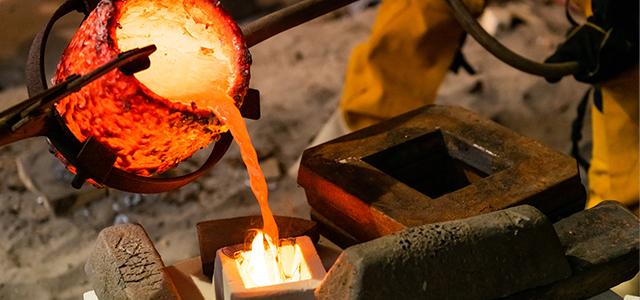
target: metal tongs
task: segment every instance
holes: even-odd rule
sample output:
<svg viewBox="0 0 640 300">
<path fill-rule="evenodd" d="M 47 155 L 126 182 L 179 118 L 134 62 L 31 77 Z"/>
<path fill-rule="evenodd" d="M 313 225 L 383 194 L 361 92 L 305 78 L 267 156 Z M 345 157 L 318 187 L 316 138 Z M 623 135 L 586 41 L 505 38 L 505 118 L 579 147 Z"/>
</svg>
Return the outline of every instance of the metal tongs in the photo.
<svg viewBox="0 0 640 300">
<path fill-rule="evenodd" d="M 130 75 L 141 71 L 147 69 L 150 65 L 149 55 L 153 53 L 156 49 L 156 45 L 150 45 L 145 47 L 133 49 L 122 53 L 112 60 L 89 73 L 83 76 L 78 74 L 74 74 L 66 78 L 63 82 L 52 87 L 11 107 L 4 111 L 0 112 L 0 146 L 21 139 L 37 135 L 41 131 L 30 129 L 23 130 L 30 124 L 35 125 L 39 123 L 38 120 L 45 118 L 51 113 L 51 109 L 54 103 L 63 98 L 73 93 L 78 91 L 83 87 L 111 71 L 117 68 L 125 74 Z"/>
</svg>

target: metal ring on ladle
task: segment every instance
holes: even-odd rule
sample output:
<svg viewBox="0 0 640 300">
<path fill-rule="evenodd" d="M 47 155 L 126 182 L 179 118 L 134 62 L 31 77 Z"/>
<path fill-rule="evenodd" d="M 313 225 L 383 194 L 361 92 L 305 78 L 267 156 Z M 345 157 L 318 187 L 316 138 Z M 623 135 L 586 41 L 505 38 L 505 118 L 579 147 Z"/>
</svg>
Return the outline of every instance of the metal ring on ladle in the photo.
<svg viewBox="0 0 640 300">
<path fill-rule="evenodd" d="M 548 78 L 559 78 L 576 73 L 580 68 L 579 63 L 574 61 L 561 63 L 540 63 L 521 56 L 506 47 L 484 30 L 468 10 L 462 0 L 447 0 L 456 18 L 464 30 L 468 33 L 481 45 L 488 51 L 496 57 L 507 64 L 523 72 Z"/>
<path fill-rule="evenodd" d="M 116 155 L 91 138 L 84 142 L 80 142 L 69 130 L 54 108 L 45 121 L 46 130 L 44 134 L 56 149 L 76 170 L 77 174 L 72 185 L 79 188 L 86 179 L 90 179 L 101 185 L 129 192 L 140 193 L 158 193 L 177 189 L 197 179 L 217 163 L 227 151 L 233 139 L 229 132 L 223 133 L 220 138 L 215 144 L 207 160 L 198 170 L 182 176 L 170 178 L 145 177 L 132 174 L 113 167 Z M 44 91 L 48 88 L 45 75 L 44 58 L 47 40 L 50 32 L 56 21 L 75 10 L 88 15 L 95 5 L 91 0 L 68 0 L 57 9 L 42 31 L 37 34 L 30 47 L 26 68 L 26 82 L 29 94 L 33 96 Z M 259 119 L 259 91 L 250 89 L 245 98 L 245 104 L 240 109 L 243 116 L 252 119 Z"/>
</svg>

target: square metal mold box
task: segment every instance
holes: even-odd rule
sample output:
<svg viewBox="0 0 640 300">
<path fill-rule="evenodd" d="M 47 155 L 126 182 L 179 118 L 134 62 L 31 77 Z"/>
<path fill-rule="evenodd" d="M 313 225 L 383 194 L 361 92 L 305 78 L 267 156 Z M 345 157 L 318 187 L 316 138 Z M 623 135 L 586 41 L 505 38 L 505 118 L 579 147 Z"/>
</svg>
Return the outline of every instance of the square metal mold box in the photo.
<svg viewBox="0 0 640 300">
<path fill-rule="evenodd" d="M 576 160 L 463 108 L 430 105 L 306 150 L 303 155 L 297 181 L 305 190 L 308 201 L 312 208 L 312 218 L 319 222 L 322 233 L 343 247 L 377 238 L 408 227 L 469 217 L 522 204 L 533 205 L 554 220 L 585 208 L 586 193 L 581 183 Z"/>
</svg>

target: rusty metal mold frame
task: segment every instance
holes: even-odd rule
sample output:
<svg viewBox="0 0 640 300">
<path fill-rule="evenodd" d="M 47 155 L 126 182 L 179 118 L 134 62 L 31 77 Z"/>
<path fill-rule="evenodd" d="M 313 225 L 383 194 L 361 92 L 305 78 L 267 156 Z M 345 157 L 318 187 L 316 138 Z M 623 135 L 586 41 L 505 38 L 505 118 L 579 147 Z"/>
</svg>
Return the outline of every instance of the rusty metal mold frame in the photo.
<svg viewBox="0 0 640 300">
<path fill-rule="evenodd" d="M 586 193 L 581 183 L 576 160 L 462 108 L 430 105 L 426 106 L 373 126 L 355 132 L 306 150 L 303 154 L 297 181 L 305 190 L 309 204 L 312 208 L 312 217 L 318 221 L 323 234 L 344 246 L 366 241 L 409 227 L 469 217 L 522 204 L 529 204 L 539 209 L 552 219 L 558 219 L 584 208 Z M 445 142 L 449 155 L 487 175 L 476 179 L 467 185 L 433 198 L 413 188 L 369 163 L 371 157 L 397 146 L 437 132 Z"/>
</svg>

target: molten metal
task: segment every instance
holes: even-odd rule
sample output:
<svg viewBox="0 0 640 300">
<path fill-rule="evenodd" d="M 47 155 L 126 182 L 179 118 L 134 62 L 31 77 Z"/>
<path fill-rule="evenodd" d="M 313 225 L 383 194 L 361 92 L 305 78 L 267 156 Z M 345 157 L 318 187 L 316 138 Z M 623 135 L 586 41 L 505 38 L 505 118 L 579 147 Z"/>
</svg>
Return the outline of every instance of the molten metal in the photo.
<svg viewBox="0 0 640 300">
<path fill-rule="evenodd" d="M 244 244 L 225 247 L 217 250 L 216 255 L 213 279 L 216 299 L 314 299 L 314 291 L 320 284 L 326 274 L 324 267 L 313 244 L 309 238 L 305 236 L 280 240 L 280 247 L 276 250 L 265 241 L 265 235 L 258 234 L 253 241 L 251 250 L 243 251 Z"/>
<path fill-rule="evenodd" d="M 245 251 L 241 251 L 237 254 L 236 263 L 244 282 L 246 288 L 269 286 L 283 283 L 309 279 L 310 275 L 308 267 L 304 261 L 302 251 L 299 245 L 292 243 L 284 243 L 279 246 L 274 244 L 270 236 L 258 230 L 251 244 L 251 248 Z"/>
<path fill-rule="evenodd" d="M 113 1 L 103 0 L 82 24 L 64 53 L 53 82 L 60 82 L 73 73 L 84 74 L 107 62 L 121 52 L 154 43 L 159 49 L 150 57 L 152 67 L 131 77 L 115 70 L 58 103 L 56 107 L 68 127 L 81 142 L 91 135 L 117 155 L 115 167 L 139 175 L 148 176 L 166 171 L 218 138 L 218 134 L 228 130 L 214 114 L 214 102 L 232 99 L 236 106 L 240 105 L 248 87 L 250 56 L 237 25 L 219 6 L 217 1 L 201 0 L 119 0 Z"/>
</svg>

